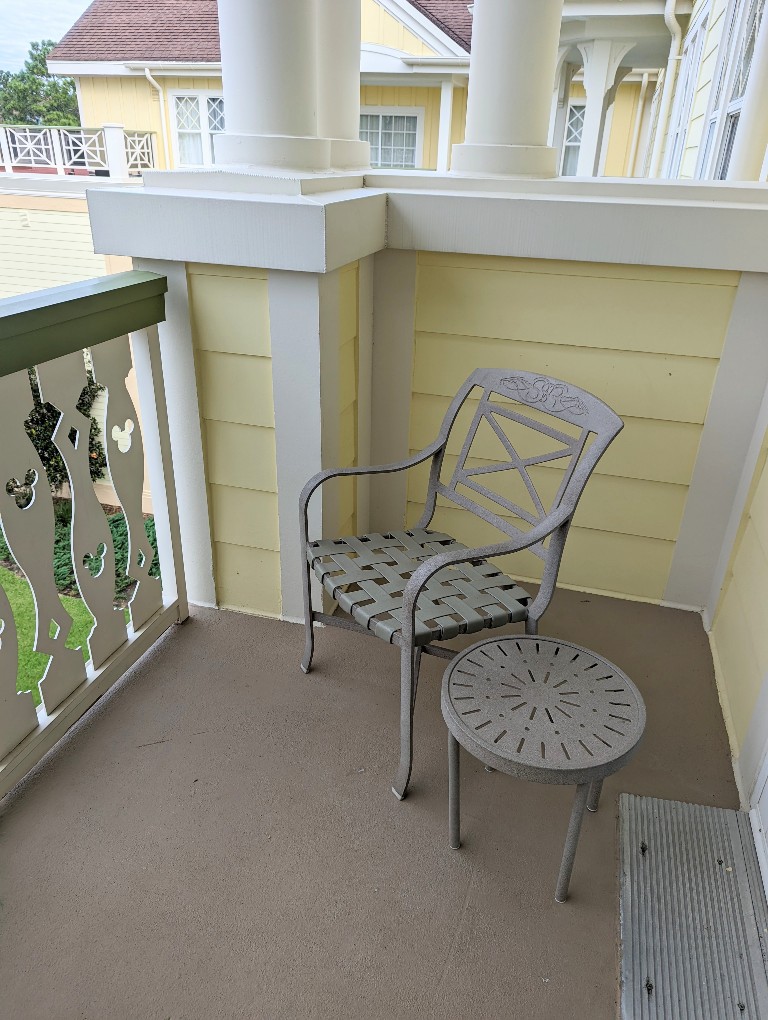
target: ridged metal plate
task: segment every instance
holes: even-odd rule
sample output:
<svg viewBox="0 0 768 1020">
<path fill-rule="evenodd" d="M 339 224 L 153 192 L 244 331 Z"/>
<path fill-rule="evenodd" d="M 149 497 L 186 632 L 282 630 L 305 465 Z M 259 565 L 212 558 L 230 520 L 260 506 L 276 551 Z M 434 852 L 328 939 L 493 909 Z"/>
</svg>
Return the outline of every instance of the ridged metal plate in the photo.
<svg viewBox="0 0 768 1020">
<path fill-rule="evenodd" d="M 765 953 L 768 930 L 768 912 L 748 816 L 741 812 L 623 794 L 620 800 L 621 910 L 621 1020 L 768 1020 L 768 982 Z"/>
</svg>

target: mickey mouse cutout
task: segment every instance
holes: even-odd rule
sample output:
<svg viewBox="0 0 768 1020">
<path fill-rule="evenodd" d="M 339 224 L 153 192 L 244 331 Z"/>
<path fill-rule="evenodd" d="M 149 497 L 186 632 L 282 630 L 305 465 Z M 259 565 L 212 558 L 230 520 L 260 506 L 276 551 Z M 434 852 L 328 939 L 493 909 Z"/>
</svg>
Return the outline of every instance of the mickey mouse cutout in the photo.
<svg viewBox="0 0 768 1020">
<path fill-rule="evenodd" d="M 127 419 L 124 428 L 120 428 L 117 424 L 112 429 L 112 439 L 116 442 L 119 452 L 126 453 L 130 450 L 132 442 L 132 434 L 134 430 L 134 423 L 131 419 Z"/>
</svg>

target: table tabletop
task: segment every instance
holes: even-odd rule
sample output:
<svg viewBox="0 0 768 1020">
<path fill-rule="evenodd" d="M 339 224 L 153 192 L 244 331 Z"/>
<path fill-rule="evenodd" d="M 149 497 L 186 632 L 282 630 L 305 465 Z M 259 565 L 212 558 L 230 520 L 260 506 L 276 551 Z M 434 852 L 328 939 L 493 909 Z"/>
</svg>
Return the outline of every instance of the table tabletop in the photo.
<svg viewBox="0 0 768 1020">
<path fill-rule="evenodd" d="M 478 759 L 503 772 L 546 783 L 577 783 L 597 780 L 619 769 L 631 757 L 643 734 L 646 716 L 643 697 L 629 678 L 610 661 L 576 644 L 543 636 L 498 637 L 474 644 L 453 659 L 443 678 L 442 703 L 444 719 L 456 739 Z"/>
</svg>

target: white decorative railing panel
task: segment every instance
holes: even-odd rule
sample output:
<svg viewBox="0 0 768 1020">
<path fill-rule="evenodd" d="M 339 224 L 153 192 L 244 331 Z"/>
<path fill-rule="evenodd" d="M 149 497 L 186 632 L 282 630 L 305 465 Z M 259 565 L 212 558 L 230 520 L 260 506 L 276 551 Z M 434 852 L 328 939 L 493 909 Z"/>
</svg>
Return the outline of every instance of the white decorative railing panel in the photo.
<svg viewBox="0 0 768 1020">
<path fill-rule="evenodd" d="M 187 611 L 158 333 L 155 323 L 163 318 L 164 278 L 133 272 L 0 302 L 0 530 L 14 562 L 0 573 L 0 797 L 6 792 L 108 687 L 123 675 L 169 626 L 187 617 Z M 108 516 L 96 496 L 90 461 L 95 454 L 90 441 L 92 419 L 78 407 L 84 390 L 94 382 L 105 390 L 106 422 L 101 438 L 112 483 L 124 517 L 128 540 L 127 560 L 119 561 Z M 54 497 L 45 464 L 56 464 L 54 447 L 64 465 L 51 471 L 65 472 L 71 504 L 69 531 L 70 569 L 84 608 L 78 611 L 91 629 L 80 641 L 73 640 L 74 621 L 61 599 L 54 569 L 55 525 Z M 142 507 L 145 466 L 141 410 L 150 434 L 147 450 L 154 500 L 161 578 L 151 574 L 156 553 L 147 535 Z M 46 660 L 37 691 L 17 693 L 20 671 L 32 652 Z M 52 440 L 30 422 L 37 392 L 52 416 Z M 136 368 L 143 408 L 136 407 L 125 382 L 133 367 L 130 331 L 138 354 Z M 37 360 L 35 385 L 26 366 L 31 359 Z M 20 597 L 17 589 L 28 586 L 31 602 Z M 36 675 L 27 673 L 21 686 L 28 688 Z M 116 576 L 116 563 L 125 561 L 124 573 Z M 61 536 L 56 553 L 61 568 Z M 84 340 L 92 345 L 84 351 L 78 348 Z"/>
<path fill-rule="evenodd" d="M 155 166 L 154 133 L 147 131 L 124 131 L 120 126 L 108 125 L 102 128 L 19 126 L 0 125 L 0 164 L 6 172 L 45 171 L 59 174 L 86 173 L 90 174 L 99 173 L 120 177 L 140 173 Z"/>
</svg>

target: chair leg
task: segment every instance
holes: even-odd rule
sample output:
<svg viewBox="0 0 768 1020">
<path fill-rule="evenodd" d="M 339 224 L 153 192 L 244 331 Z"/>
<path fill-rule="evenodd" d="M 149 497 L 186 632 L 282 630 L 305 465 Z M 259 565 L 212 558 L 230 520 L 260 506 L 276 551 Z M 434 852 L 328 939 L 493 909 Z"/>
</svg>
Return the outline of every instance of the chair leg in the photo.
<svg viewBox="0 0 768 1020">
<path fill-rule="evenodd" d="M 459 849 L 461 845 L 460 832 L 460 745 L 449 730 L 448 735 L 449 808 L 449 845 L 451 849 Z"/>
<path fill-rule="evenodd" d="M 401 746 L 400 765 L 391 790 L 400 801 L 406 796 L 412 768 L 413 750 L 413 717 L 415 702 L 415 692 L 418 666 L 420 662 L 420 648 L 401 648 L 401 696 L 400 719 L 400 742 Z"/>
<path fill-rule="evenodd" d="M 587 807 L 588 810 L 593 813 L 597 812 L 599 804 L 602 789 L 603 781 L 599 780 L 591 784 Z"/>
<path fill-rule="evenodd" d="M 538 635 L 538 627 L 539 623 L 538 619 L 527 617 L 525 623 L 525 631 L 526 635 L 534 636 Z"/>
<path fill-rule="evenodd" d="M 311 577 L 309 565 L 305 557 L 304 568 L 304 585 L 303 594 L 305 625 L 305 649 L 301 664 L 302 673 L 308 674 L 311 668 L 314 651 L 314 632 L 311 599 Z"/>
<path fill-rule="evenodd" d="M 573 806 L 565 843 L 555 896 L 556 902 L 561 903 L 566 901 L 581 827 L 590 789 L 590 783 L 578 785 Z"/>
</svg>

